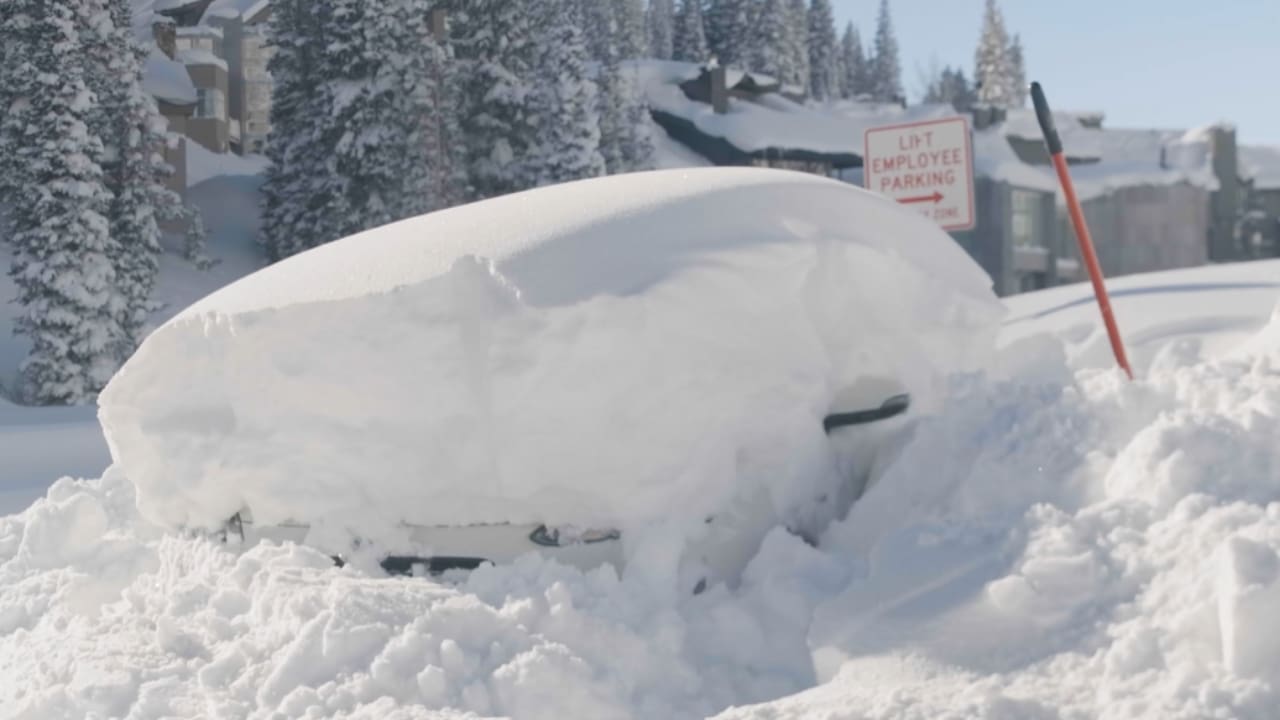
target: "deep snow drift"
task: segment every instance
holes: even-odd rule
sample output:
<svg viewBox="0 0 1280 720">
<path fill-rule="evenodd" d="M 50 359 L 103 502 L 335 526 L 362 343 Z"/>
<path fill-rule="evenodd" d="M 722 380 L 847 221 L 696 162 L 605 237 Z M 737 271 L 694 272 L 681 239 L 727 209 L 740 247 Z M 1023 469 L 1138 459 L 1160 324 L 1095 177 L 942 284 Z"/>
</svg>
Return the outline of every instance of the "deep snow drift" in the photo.
<svg viewBox="0 0 1280 720">
<path fill-rule="evenodd" d="M 949 373 L 986 364 L 1003 309 L 990 293 L 988 278 L 946 235 L 883 199 L 834 181 L 781 171 L 717 168 L 635 174 L 557 186 L 460 207 L 363 233 L 271 266 L 202 300 L 153 333 L 102 394 L 100 415 L 115 462 L 135 485 L 143 514 L 162 525 L 216 527 L 247 505 L 259 522 L 300 521 L 378 539 L 401 521 L 424 525 L 537 522 L 632 528 L 663 520 L 681 532 L 738 499 L 767 492 L 785 519 L 831 488 L 836 468 L 820 422 L 842 392 L 867 375 L 898 377 L 925 409 Z"/>
<path fill-rule="evenodd" d="M 1270 718 L 1280 701 L 1280 632 L 1274 612 L 1280 589 L 1280 318 L 1232 346 L 1201 354 L 1198 337 L 1182 336 L 1164 344 L 1147 373 L 1131 384 L 1114 371 L 1073 367 L 1051 335 L 1006 347 L 997 372 L 955 376 L 939 413 L 920 421 L 907 449 L 849 516 L 813 549 L 779 529 L 769 536 L 736 592 L 718 586 L 697 597 L 673 596 L 639 572 L 619 580 L 609 569 L 584 574 L 530 557 L 512 566 L 481 569 L 457 585 L 366 576 L 305 548 L 267 544 L 239 552 L 202 538 L 164 533 L 136 514 L 132 485 L 117 470 L 87 483 L 61 482 L 26 513 L 0 520 L 0 716 L 36 720 L 50 717 L 373 718 L 697 718 L 723 711 L 724 718 L 992 718 Z M 1129 312 L 1128 327 L 1141 332 L 1145 319 Z M 669 549 L 654 546 L 649 555 L 657 563 Z"/>
</svg>

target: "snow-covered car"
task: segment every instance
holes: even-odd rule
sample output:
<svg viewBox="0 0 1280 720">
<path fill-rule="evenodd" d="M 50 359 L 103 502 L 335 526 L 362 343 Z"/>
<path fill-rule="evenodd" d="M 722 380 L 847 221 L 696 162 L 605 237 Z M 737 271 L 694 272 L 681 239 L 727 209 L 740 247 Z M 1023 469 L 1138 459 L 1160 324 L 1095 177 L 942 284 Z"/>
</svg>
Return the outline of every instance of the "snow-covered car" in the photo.
<svg viewBox="0 0 1280 720">
<path fill-rule="evenodd" d="M 813 539 L 854 500 L 910 407 L 929 411 L 944 375 L 985 362 L 1002 309 L 990 291 L 990 280 L 945 233 L 893 203 L 844 183 L 799 173 L 747 168 L 712 168 L 608 177 L 534 190 L 409 219 L 322 246 L 263 269 L 199 301 L 153 333 L 100 396 L 100 416 L 114 459 L 137 487 L 139 508 L 149 519 L 172 527 L 205 528 L 235 539 L 297 539 L 354 562 L 381 562 L 390 571 L 427 572 L 538 551 L 577 565 L 666 565 L 685 587 L 734 579 L 770 529 L 782 525 Z"/>
</svg>

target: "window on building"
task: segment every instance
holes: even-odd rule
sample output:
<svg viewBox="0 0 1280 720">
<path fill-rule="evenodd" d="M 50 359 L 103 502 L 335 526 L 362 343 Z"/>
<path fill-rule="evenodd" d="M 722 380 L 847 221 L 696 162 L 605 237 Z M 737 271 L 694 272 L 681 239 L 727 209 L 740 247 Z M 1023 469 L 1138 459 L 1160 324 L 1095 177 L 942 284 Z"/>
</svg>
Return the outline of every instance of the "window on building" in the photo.
<svg viewBox="0 0 1280 720">
<path fill-rule="evenodd" d="M 214 88 L 197 88 L 197 104 L 195 118 L 214 118 L 221 119 L 226 117 L 225 97 L 221 90 Z"/>
<path fill-rule="evenodd" d="M 1042 231 L 1042 203 L 1040 194 L 1024 190 L 1012 189 L 1011 196 L 1010 234 L 1015 247 L 1026 247 L 1047 248 L 1047 243 Z"/>
</svg>

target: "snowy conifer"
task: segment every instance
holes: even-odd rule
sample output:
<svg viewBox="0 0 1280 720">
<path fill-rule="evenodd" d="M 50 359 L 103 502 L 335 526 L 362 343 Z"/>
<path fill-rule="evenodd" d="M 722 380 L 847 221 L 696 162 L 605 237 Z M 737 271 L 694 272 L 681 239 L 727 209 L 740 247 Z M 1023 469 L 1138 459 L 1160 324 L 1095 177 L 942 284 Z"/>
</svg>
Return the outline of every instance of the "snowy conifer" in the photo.
<svg viewBox="0 0 1280 720">
<path fill-rule="evenodd" d="M 783 79 L 784 83 L 806 91 L 810 81 L 808 42 L 808 9 L 805 0 L 788 0 L 788 45 L 791 58 L 789 77 Z"/>
<path fill-rule="evenodd" d="M 105 213 L 111 201 L 100 166 L 104 151 L 101 141 L 89 129 L 97 101 L 87 87 L 78 53 L 83 49 L 80 21 L 92 14 L 79 3 L 9 0 L 12 14 L 7 16 L 3 36 L 23 49 L 6 75 L 11 96 L 20 102 L 19 115 L 31 121 L 14 130 L 14 164 L 22 167 L 22 176 L 11 197 L 11 224 L 14 259 L 10 272 L 18 287 L 22 314 L 17 318 L 16 331 L 29 337 L 32 348 L 22 367 L 25 399 L 40 404 L 76 404 L 90 402 L 118 367 L 118 347 L 124 334 L 115 312 L 116 279 L 112 259 L 115 254 Z"/>
<path fill-rule="evenodd" d="M 704 63 L 709 59 L 710 53 L 705 33 L 704 19 L 700 0 L 681 0 L 680 10 L 676 18 L 673 40 L 673 59 L 687 62 Z"/>
<path fill-rule="evenodd" d="M 923 103 L 948 104 L 960 112 L 968 112 L 973 106 L 976 99 L 972 88 L 962 70 L 946 67 L 930 81 L 923 98 Z"/>
<path fill-rule="evenodd" d="M 534 82 L 535 40 L 529 14 L 538 3 L 527 0 L 468 0 L 451 16 L 453 42 L 459 65 L 461 110 L 459 114 L 472 199 L 493 197 L 529 187 L 523 176 L 523 160 L 536 140 L 527 110 L 528 94 Z"/>
<path fill-rule="evenodd" d="M 587 72 L 587 52 L 578 5 L 574 0 L 538 0 L 533 5 L 536 31 L 533 76 L 539 78 L 528 96 L 528 115 L 535 134 L 523 164 L 524 180 L 530 186 L 541 186 L 601 175 L 605 173 L 605 163 L 599 151 L 600 141 L 597 89 Z"/>
<path fill-rule="evenodd" d="M 142 85 L 144 50 L 133 37 L 130 0 L 109 0 L 111 24 L 108 46 L 112 60 L 110 78 L 100 97 L 100 111 L 107 119 L 103 136 L 109 160 L 103 166 L 112 200 L 108 215 L 111 235 L 120 255 L 115 259 L 116 277 L 124 303 L 120 322 L 129 335 L 121 354 L 130 354 L 139 341 L 152 306 L 151 296 L 159 270 L 161 232 L 159 222 L 166 220 L 186 220 L 199 211 L 184 207 L 180 197 L 164 184 L 173 171 L 162 158 L 167 137 L 166 122 Z M 203 254 L 203 236 L 201 232 L 199 250 Z"/>
<path fill-rule="evenodd" d="M 837 41 L 834 20 L 834 14 L 830 0 L 812 0 L 808 13 L 808 46 L 810 79 L 809 84 L 809 95 L 819 101 L 830 100 L 839 97 L 839 84 L 837 54 Z"/>
<path fill-rule="evenodd" d="M 891 21 L 888 0 L 882 0 L 878 14 L 873 59 L 871 65 L 871 81 L 872 93 L 876 100 L 886 102 L 900 101 L 903 97 L 898 47 Z"/>
<path fill-rule="evenodd" d="M 270 137 L 265 151 L 270 162 L 262 189 L 262 238 L 271 259 L 282 259 L 323 241 L 310 235 L 318 230 L 316 213 L 326 200 L 314 194 L 310 185 L 316 177 L 328 175 L 328 160 L 320 143 L 320 121 L 328 111 L 321 89 L 319 66 L 324 50 L 323 26 L 328 12 L 327 4 L 310 0 L 273 0 L 268 39 L 274 50 L 267 66 L 273 78 Z"/>
<path fill-rule="evenodd" d="M 650 57 L 662 60 L 669 60 L 673 58 L 674 9 L 673 0 L 650 0 L 646 18 Z"/>
<path fill-rule="evenodd" d="M 625 23 L 616 19 L 624 9 L 613 3 L 597 3 L 587 0 L 578 9 L 589 43 L 592 58 L 597 62 L 596 80 L 598 103 L 599 150 L 609 174 L 651 169 L 653 162 L 653 147 L 649 129 L 650 123 L 636 73 L 622 61 L 622 48 L 626 43 Z"/>
<path fill-rule="evenodd" d="M 752 40 L 751 13 L 751 0 L 711 0 L 706 17 L 706 38 L 712 54 L 716 57 L 721 65 L 740 67 L 745 67 L 750 58 Z"/>
<path fill-rule="evenodd" d="M 1024 107 L 1030 93 L 1027 80 L 1023 50 L 1019 36 L 1015 34 L 1012 40 L 1008 54 L 1010 70 L 1010 75 L 1013 92 L 1012 107 Z"/>
<path fill-rule="evenodd" d="M 616 40 L 621 59 L 634 59 L 646 56 L 648 45 L 645 22 L 644 0 L 606 0 L 613 5 L 617 36 Z"/>
<path fill-rule="evenodd" d="M 983 24 L 978 46 L 975 52 L 975 63 L 974 78 L 979 102 L 999 107 L 1009 107 L 1015 104 L 1017 95 L 1014 74 L 1009 55 L 1009 38 L 1005 28 L 1002 14 L 995 0 L 987 0 L 984 12 Z"/>
<path fill-rule="evenodd" d="M 756 26 L 756 38 L 753 49 L 753 55 L 749 65 L 750 69 L 771 75 L 783 82 L 791 82 L 796 75 L 791 48 L 790 22 L 789 11 L 786 0 L 763 0 Z"/>
<path fill-rule="evenodd" d="M 841 86 L 841 96 L 847 98 L 853 98 L 871 93 L 872 89 L 870 81 L 870 68 L 860 40 L 860 35 L 851 21 L 846 26 L 841 42 L 841 51 L 843 75 Z"/>
</svg>

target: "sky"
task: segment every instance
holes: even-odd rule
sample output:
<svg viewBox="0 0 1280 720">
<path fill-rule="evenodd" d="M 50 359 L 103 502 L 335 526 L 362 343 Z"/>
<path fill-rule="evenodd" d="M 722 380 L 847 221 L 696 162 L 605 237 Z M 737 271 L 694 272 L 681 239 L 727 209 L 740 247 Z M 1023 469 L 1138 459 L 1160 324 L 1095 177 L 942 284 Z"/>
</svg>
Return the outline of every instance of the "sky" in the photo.
<svg viewBox="0 0 1280 720">
<path fill-rule="evenodd" d="M 1055 110 L 1103 110 L 1108 127 L 1192 128 L 1223 120 L 1236 124 L 1240 142 L 1280 144 L 1280 0 L 1015 0 L 998 0 L 1010 32 L 1022 35 L 1029 80 L 1039 80 Z M 960 65 L 970 76 L 985 0 L 888 0 L 900 48 L 904 85 L 911 99 L 919 99 L 930 66 Z M 833 0 L 841 33 L 847 20 L 856 23 L 866 48 L 872 45 L 879 0 Z"/>
</svg>

